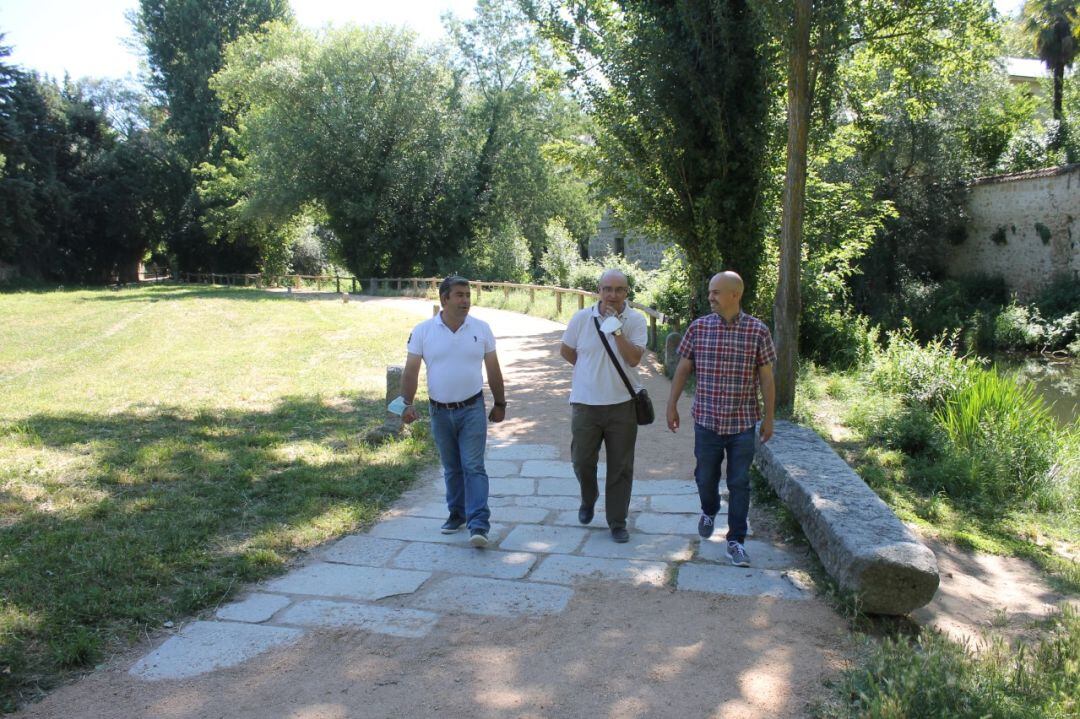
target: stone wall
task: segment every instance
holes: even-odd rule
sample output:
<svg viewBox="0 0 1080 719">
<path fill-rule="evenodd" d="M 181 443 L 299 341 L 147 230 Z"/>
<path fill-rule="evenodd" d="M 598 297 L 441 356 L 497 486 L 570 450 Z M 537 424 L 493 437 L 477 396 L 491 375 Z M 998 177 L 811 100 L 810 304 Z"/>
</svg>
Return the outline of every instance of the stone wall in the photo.
<svg viewBox="0 0 1080 719">
<path fill-rule="evenodd" d="M 588 249 L 590 258 L 601 259 L 605 256 L 613 253 L 622 254 L 628 259 L 637 263 L 646 269 L 659 269 L 667 243 L 653 241 L 640 233 L 632 230 L 624 231 L 614 224 L 610 210 L 606 210 L 600 222 L 596 234 L 589 241 Z"/>
<path fill-rule="evenodd" d="M 981 274 L 1004 277 L 1013 291 L 1022 299 L 1030 299 L 1057 276 L 1064 275 L 1080 282 L 1080 163 L 1065 167 L 984 178 L 973 183 L 967 206 L 970 218 L 966 239 L 954 248 L 948 260 L 949 271 L 954 276 Z"/>
</svg>

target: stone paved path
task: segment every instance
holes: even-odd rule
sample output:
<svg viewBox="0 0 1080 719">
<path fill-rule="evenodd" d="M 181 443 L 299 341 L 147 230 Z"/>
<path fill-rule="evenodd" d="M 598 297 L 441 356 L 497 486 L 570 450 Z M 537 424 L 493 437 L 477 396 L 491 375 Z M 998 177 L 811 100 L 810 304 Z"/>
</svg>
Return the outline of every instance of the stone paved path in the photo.
<svg viewBox="0 0 1080 719">
<path fill-rule="evenodd" d="M 655 449 L 677 440 L 658 424 L 643 429 L 638 446 L 638 462 L 627 544 L 615 544 L 609 536 L 600 499 L 596 518 L 589 527 L 577 523 L 578 489 L 568 457 L 568 408 L 564 405 L 570 370 L 554 355 L 561 325 L 477 307 L 473 312 L 492 323 L 507 376 L 513 421 L 491 427 L 487 455 L 492 515 L 491 544 L 486 550 L 469 547 L 467 531 L 445 536 L 438 529 L 446 514 L 440 470 L 435 466 L 367 533 L 348 536 L 313 553 L 309 561 L 281 577 L 262 583 L 206 620 L 191 622 L 135 663 L 128 673 L 143 680 L 193 677 L 220 668 L 238 665 L 273 648 L 296 642 L 310 630 L 343 628 L 406 638 L 425 637 L 446 613 L 498 617 L 540 616 L 562 612 L 581 582 L 615 582 L 649 586 L 671 586 L 680 591 L 799 600 L 810 596 L 791 569 L 798 564 L 795 554 L 763 538 L 748 540 L 752 568 L 731 567 L 724 552 L 723 521 L 713 539 L 701 541 L 696 532 L 698 505 L 695 487 L 689 475 L 686 432 L 679 435 L 678 461 Z M 666 382 L 653 368 L 645 380 L 662 408 Z M 430 302 L 399 300 L 394 304 L 418 314 L 430 314 Z"/>
</svg>

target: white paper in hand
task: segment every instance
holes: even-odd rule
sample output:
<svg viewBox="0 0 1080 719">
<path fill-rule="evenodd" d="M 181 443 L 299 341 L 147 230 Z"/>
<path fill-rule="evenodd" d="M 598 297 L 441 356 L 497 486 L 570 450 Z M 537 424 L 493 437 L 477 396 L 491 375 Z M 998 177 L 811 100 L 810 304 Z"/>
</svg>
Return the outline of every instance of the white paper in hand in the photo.
<svg viewBox="0 0 1080 719">
<path fill-rule="evenodd" d="M 621 328 L 622 324 L 617 316 L 612 315 L 604 319 L 600 326 L 601 331 L 607 333 L 611 333 Z"/>
<path fill-rule="evenodd" d="M 396 415 L 402 415 L 406 406 L 405 402 L 402 396 L 400 395 L 391 401 L 387 408 L 388 411 Z"/>
</svg>

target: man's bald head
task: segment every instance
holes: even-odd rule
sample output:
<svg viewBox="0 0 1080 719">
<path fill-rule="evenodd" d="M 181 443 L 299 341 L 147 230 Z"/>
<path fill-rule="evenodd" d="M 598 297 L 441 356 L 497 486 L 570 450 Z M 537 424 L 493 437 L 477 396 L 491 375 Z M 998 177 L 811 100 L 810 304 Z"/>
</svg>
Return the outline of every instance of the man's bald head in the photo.
<svg viewBox="0 0 1080 719">
<path fill-rule="evenodd" d="M 724 271 L 713 276 L 709 283 L 708 294 L 710 306 L 713 312 L 730 321 L 740 313 L 740 303 L 744 288 L 743 280 L 737 273 L 730 271 Z"/>
<path fill-rule="evenodd" d="M 732 271 L 726 271 L 715 274 L 709 284 L 711 290 L 714 286 L 724 292 L 734 292 L 740 299 L 744 290 L 744 283 L 741 277 L 736 273 Z"/>
<path fill-rule="evenodd" d="M 606 281 L 617 281 L 616 284 L 620 284 L 624 286 L 628 286 L 628 279 L 624 272 L 617 269 L 605 269 L 602 273 L 598 281 L 598 287 L 604 287 Z"/>
<path fill-rule="evenodd" d="M 598 287 L 601 303 L 600 308 L 601 314 L 622 313 L 625 308 L 629 291 L 627 275 L 618 269 L 605 269 L 598 280 Z"/>
</svg>

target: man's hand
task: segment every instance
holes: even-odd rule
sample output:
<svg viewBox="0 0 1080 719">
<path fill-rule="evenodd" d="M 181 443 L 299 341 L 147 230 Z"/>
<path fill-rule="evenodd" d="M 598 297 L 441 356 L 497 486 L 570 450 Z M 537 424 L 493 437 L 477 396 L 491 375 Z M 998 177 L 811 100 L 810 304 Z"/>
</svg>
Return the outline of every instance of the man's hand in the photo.
<svg viewBox="0 0 1080 719">
<path fill-rule="evenodd" d="M 401 416 L 402 420 L 405 424 L 409 424 L 418 419 L 417 413 L 413 405 L 407 405 L 403 411 Z"/>
<path fill-rule="evenodd" d="M 760 438 L 762 443 L 767 442 L 773 435 L 773 425 L 774 423 L 772 418 L 766 418 L 762 420 L 760 428 Z"/>
<path fill-rule="evenodd" d="M 499 423 L 503 421 L 505 417 L 506 408 L 503 406 L 493 406 L 488 415 L 488 420 L 494 423 Z"/>
<path fill-rule="evenodd" d="M 676 432 L 680 425 L 680 417 L 676 405 L 669 403 L 667 407 L 667 425 L 671 432 Z"/>
</svg>

